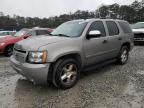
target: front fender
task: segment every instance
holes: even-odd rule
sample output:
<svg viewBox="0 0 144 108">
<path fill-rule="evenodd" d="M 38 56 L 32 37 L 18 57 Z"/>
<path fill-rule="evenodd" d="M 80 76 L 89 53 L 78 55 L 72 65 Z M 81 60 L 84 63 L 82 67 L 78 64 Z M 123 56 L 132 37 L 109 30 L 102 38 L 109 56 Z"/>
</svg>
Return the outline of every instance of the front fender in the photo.
<svg viewBox="0 0 144 108">
<path fill-rule="evenodd" d="M 72 52 L 67 52 L 59 54 L 58 55 L 54 57 L 53 61 L 55 62 L 56 61 L 60 58 L 68 55 L 79 55 L 81 57 L 81 56 L 80 52 L 74 51 L 70 51 Z M 82 58 L 80 58 L 80 59 L 81 59 Z"/>
<path fill-rule="evenodd" d="M 61 57 L 72 54 L 76 54 L 80 55 L 82 61 L 83 59 L 83 53 L 82 40 L 78 38 L 74 39 L 70 39 L 69 41 L 59 42 L 51 44 L 49 44 L 46 46 L 41 47 L 39 50 L 45 50 L 45 48 L 48 52 L 48 56 L 47 61 L 50 62 L 54 62 Z"/>
</svg>

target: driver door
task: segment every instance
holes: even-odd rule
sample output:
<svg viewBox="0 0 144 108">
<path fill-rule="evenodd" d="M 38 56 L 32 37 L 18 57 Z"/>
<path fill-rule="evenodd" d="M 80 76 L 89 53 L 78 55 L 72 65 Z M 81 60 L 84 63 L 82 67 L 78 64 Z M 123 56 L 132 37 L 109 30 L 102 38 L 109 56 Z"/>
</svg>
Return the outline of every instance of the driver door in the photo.
<svg viewBox="0 0 144 108">
<path fill-rule="evenodd" d="M 108 41 L 107 42 L 108 38 L 107 36 L 106 38 L 106 34 L 104 25 L 102 21 L 97 21 L 93 22 L 89 28 L 88 33 L 91 31 L 95 30 L 99 30 L 101 32 L 101 36 L 99 37 L 92 38 L 90 39 L 86 39 L 84 43 L 84 51 L 86 59 L 86 64 L 90 65 L 93 64 L 104 61 L 104 60 L 108 59 L 107 54 L 107 53 L 109 49 L 107 49 Z"/>
</svg>

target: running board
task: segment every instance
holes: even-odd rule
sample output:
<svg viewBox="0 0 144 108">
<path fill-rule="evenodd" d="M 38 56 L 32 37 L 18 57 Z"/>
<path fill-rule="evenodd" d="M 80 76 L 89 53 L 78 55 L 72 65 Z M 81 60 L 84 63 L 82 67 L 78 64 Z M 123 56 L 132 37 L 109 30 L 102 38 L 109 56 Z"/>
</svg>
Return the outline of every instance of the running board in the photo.
<svg viewBox="0 0 144 108">
<path fill-rule="evenodd" d="M 86 71 L 90 71 L 95 70 L 102 67 L 115 62 L 118 60 L 116 59 L 113 59 L 106 61 L 102 63 L 98 63 L 94 65 L 90 66 L 88 66 L 83 69 L 81 70 L 85 72 Z"/>
</svg>

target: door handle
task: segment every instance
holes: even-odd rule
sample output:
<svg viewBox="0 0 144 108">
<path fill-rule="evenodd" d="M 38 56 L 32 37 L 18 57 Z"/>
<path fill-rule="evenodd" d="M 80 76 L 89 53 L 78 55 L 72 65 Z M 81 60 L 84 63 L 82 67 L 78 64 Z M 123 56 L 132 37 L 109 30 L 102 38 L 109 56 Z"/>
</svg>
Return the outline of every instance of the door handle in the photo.
<svg viewBox="0 0 144 108">
<path fill-rule="evenodd" d="M 108 40 L 105 40 L 104 39 L 103 44 L 108 43 Z"/>
<path fill-rule="evenodd" d="M 122 40 L 121 36 L 120 38 L 119 36 L 118 40 Z"/>
</svg>

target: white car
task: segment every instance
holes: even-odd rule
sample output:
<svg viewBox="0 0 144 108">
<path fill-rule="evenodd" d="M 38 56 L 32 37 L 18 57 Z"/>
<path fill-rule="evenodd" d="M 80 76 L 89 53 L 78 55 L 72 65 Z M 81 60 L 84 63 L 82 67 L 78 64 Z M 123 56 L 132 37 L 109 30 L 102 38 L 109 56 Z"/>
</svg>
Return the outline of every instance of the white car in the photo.
<svg viewBox="0 0 144 108">
<path fill-rule="evenodd" d="M 139 22 L 137 23 L 133 25 L 132 24 L 132 29 L 134 33 L 134 41 L 135 43 L 139 43 L 142 42 L 143 44 L 144 40 L 144 22 Z"/>
</svg>

